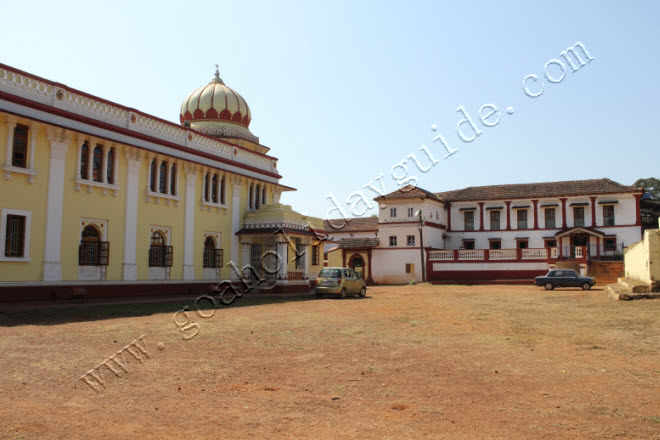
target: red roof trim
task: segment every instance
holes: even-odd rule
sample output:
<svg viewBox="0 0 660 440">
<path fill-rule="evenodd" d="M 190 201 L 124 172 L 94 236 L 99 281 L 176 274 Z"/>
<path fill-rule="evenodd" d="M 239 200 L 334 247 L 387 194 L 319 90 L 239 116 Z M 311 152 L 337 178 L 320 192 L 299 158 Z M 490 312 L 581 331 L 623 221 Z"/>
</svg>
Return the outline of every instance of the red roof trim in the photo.
<svg viewBox="0 0 660 440">
<path fill-rule="evenodd" d="M 185 129 L 181 125 L 138 110 L 130 107 L 125 106 L 85 92 L 67 86 L 29 73 L 2 63 L 0 63 L 0 67 L 7 70 L 41 81 L 50 85 L 55 86 L 67 91 L 71 92 L 114 106 L 155 120 L 160 122 L 180 129 Z M 255 154 L 278 161 L 278 158 L 254 151 L 240 145 L 210 136 L 192 129 L 186 129 L 198 135 L 233 146 L 242 150 L 248 151 Z M 25 100 L 28 102 L 33 102 L 35 101 Z M 10 96 L 17 96 L 15 95 L 7 94 Z M 189 98 L 193 96 L 191 94 Z"/>
<path fill-rule="evenodd" d="M 146 135 L 127 129 L 93 119 L 55 108 L 33 101 L 3 92 L 0 92 L 0 98 L 39 110 L 58 115 L 74 120 L 98 127 L 144 140 L 203 157 L 232 165 L 244 169 L 280 179 L 281 175 L 229 160 L 207 153 L 196 150 Z M 82 132 L 95 137 L 103 138 L 95 134 Z M 50 122 L 40 121 L 47 124 L 59 126 Z M 138 148 L 149 150 L 148 148 L 132 145 Z M 59 127 L 71 130 L 69 127 Z M 275 185 L 283 186 L 278 184 Z"/>
</svg>

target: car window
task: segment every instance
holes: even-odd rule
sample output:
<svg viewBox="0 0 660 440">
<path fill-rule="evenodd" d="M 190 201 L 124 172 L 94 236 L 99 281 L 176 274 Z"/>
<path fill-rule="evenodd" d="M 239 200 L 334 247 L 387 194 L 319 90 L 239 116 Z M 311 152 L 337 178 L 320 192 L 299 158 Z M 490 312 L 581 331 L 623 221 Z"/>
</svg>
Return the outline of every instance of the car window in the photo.
<svg viewBox="0 0 660 440">
<path fill-rule="evenodd" d="M 319 273 L 319 277 L 332 278 L 340 278 L 340 270 L 336 269 L 324 269 Z"/>
<path fill-rule="evenodd" d="M 355 270 L 351 270 L 350 273 L 352 278 L 358 278 L 357 274 L 353 271 Z"/>
<path fill-rule="evenodd" d="M 558 276 L 558 272 L 556 271 L 550 271 L 547 276 L 550 277 L 554 277 Z"/>
<path fill-rule="evenodd" d="M 350 270 L 346 269 L 344 271 L 344 276 L 351 278 Z"/>
</svg>

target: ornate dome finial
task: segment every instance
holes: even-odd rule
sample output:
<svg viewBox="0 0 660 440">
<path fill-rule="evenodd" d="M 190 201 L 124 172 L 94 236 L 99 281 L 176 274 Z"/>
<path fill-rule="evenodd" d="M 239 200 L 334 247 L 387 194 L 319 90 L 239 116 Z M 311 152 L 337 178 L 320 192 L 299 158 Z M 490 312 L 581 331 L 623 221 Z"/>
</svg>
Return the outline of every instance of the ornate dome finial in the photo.
<svg viewBox="0 0 660 440">
<path fill-rule="evenodd" d="M 220 77 L 219 69 L 219 65 L 217 64 L 215 64 L 216 69 L 214 77 L 211 83 L 215 83 L 224 84 L 223 80 Z"/>
</svg>

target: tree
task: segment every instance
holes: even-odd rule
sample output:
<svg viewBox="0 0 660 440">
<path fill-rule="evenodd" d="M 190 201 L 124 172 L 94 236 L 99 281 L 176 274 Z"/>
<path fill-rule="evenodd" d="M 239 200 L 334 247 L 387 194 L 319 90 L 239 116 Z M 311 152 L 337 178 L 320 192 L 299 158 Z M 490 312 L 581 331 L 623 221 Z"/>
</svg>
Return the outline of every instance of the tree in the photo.
<svg viewBox="0 0 660 440">
<path fill-rule="evenodd" d="M 633 185 L 637 187 L 642 187 L 645 189 L 645 193 L 649 195 L 652 198 L 656 200 L 660 200 L 660 179 L 651 177 L 647 178 L 638 179 Z"/>
</svg>

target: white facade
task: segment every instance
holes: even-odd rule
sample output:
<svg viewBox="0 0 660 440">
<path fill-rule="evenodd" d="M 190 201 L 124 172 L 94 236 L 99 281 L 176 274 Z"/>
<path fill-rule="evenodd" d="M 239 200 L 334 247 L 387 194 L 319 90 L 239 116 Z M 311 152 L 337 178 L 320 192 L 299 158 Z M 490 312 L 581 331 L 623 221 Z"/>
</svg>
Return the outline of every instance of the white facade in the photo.
<svg viewBox="0 0 660 440">
<path fill-rule="evenodd" d="M 584 268 L 588 259 L 597 259 L 608 252 L 621 252 L 623 248 L 640 240 L 639 198 L 642 190 L 621 185 L 606 179 L 589 181 L 576 181 L 574 186 L 621 187 L 621 192 L 600 191 L 592 194 L 566 195 L 559 193 L 547 197 L 493 199 L 486 197 L 481 200 L 452 200 L 451 195 L 444 199 L 422 190 L 414 191 L 407 198 L 402 190 L 376 199 L 379 204 L 378 232 L 379 244 L 372 252 L 373 279 L 376 283 L 397 284 L 422 280 L 422 264 L 428 263 L 431 272 L 461 273 L 482 275 L 489 272 L 495 277 L 515 272 L 524 278 L 535 272 L 547 270 L 558 259 L 577 259 Z M 534 193 L 542 185 L 546 191 L 554 184 L 525 184 L 515 186 Z M 423 221 L 423 245 L 420 241 L 419 218 L 414 215 L 421 210 Z M 427 256 L 426 250 L 451 250 L 443 253 L 433 252 Z M 422 262 L 420 246 L 425 248 L 424 259 L 430 260 Z"/>
</svg>

